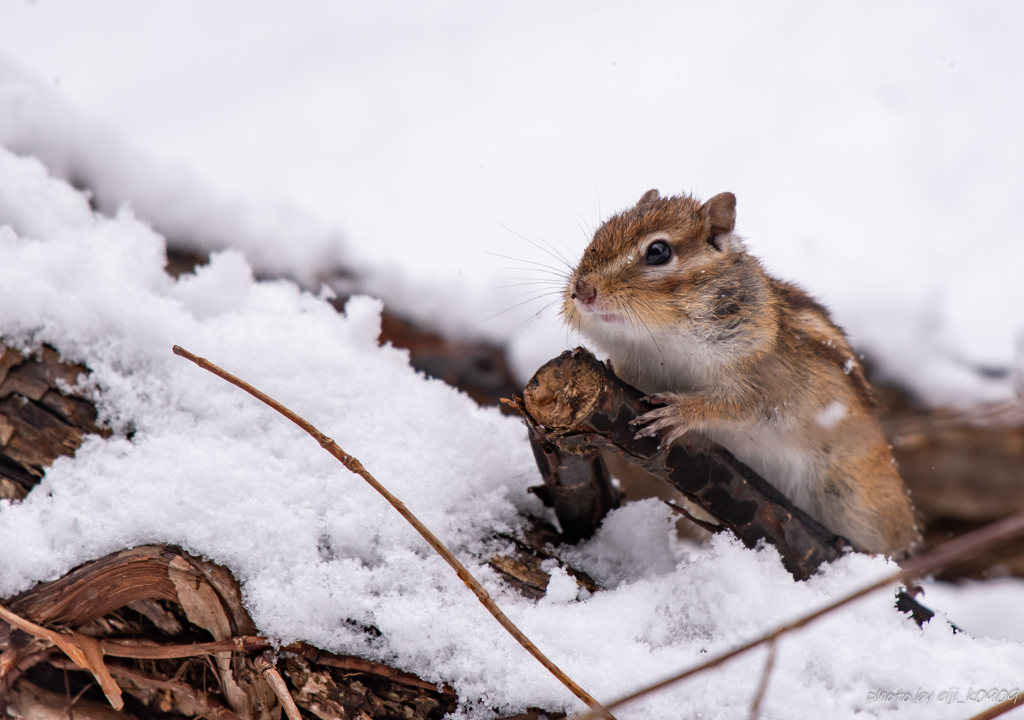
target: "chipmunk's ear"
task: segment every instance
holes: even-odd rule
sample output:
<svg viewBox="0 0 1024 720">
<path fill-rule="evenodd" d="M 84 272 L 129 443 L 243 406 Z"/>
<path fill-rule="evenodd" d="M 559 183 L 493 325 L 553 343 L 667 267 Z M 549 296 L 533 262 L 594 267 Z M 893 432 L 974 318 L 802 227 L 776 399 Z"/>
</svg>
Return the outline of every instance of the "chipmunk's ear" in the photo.
<svg viewBox="0 0 1024 720">
<path fill-rule="evenodd" d="M 743 246 L 742 242 L 732 234 L 732 228 L 736 226 L 736 197 L 731 193 L 720 193 L 700 207 L 708 222 L 708 229 L 712 232 L 708 239 L 708 244 L 714 246 L 716 250 L 725 250 L 727 245 L 734 250 L 742 250 Z"/>
<path fill-rule="evenodd" d="M 733 231 L 736 217 L 736 196 L 728 191 L 714 196 L 704 203 L 702 210 L 708 221 L 709 227 L 713 235 L 725 234 Z"/>
<path fill-rule="evenodd" d="M 643 194 L 637 203 L 638 207 L 652 203 L 660 199 L 660 195 L 658 189 L 650 189 Z"/>
</svg>

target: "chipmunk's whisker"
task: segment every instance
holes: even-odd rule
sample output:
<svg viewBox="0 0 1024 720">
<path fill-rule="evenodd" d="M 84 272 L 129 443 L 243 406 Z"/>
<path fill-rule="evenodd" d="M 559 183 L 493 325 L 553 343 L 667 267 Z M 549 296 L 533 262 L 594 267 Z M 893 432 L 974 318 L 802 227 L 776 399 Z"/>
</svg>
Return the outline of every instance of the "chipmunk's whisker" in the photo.
<svg viewBox="0 0 1024 720">
<path fill-rule="evenodd" d="M 566 259 L 560 255 L 553 252 L 554 248 L 548 249 L 540 245 L 518 232 L 500 223 L 498 223 L 500 227 L 513 234 L 519 238 L 547 254 L 556 260 L 564 264 L 571 272 L 574 266 Z M 546 243 L 546 241 L 541 240 Z"/>
<path fill-rule="evenodd" d="M 485 289 L 490 290 L 507 289 L 531 285 L 546 285 L 560 288 L 561 286 L 556 284 L 550 280 L 543 280 L 523 279 L 523 282 L 500 286 L 492 286 Z M 510 279 L 520 279 L 518 278 L 507 278 Z"/>
<path fill-rule="evenodd" d="M 520 328 L 519 332 L 513 337 L 513 340 L 517 339 L 523 335 L 533 321 L 540 317 L 544 312 L 557 303 L 557 299 L 548 303 L 535 313 L 533 313 L 522 322 L 510 329 L 510 333 L 515 331 Z"/>
<path fill-rule="evenodd" d="M 529 298 L 493 315 L 470 324 L 466 327 L 472 327 L 488 321 L 500 316 L 514 309 L 535 301 L 551 293 L 540 293 L 533 297 Z M 556 299 L 552 304 L 557 301 Z"/>
<path fill-rule="evenodd" d="M 593 230 L 586 221 L 584 217 L 577 211 L 573 208 L 573 212 L 577 216 L 573 218 L 583 234 L 588 245 L 589 244 L 594 234 Z M 587 228 L 583 228 L 585 224 Z"/>
<path fill-rule="evenodd" d="M 531 235 L 551 249 L 566 265 L 571 270 L 575 270 L 575 264 L 551 243 L 546 240 L 537 233 L 533 231 L 529 231 Z M 569 252 L 572 252 L 563 242 L 562 245 L 564 249 Z"/>
</svg>

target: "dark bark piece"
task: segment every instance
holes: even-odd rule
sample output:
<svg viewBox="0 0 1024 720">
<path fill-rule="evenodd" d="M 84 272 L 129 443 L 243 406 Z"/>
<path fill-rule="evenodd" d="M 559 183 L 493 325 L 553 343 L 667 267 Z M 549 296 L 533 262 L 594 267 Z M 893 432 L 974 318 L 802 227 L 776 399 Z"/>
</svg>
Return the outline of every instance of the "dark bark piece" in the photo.
<svg viewBox="0 0 1024 720">
<path fill-rule="evenodd" d="M 38 483 L 44 471 L 57 457 L 74 455 L 87 433 L 97 433 L 108 437 L 109 432 L 96 426 L 96 408 L 86 399 L 63 394 L 67 388 L 75 386 L 88 369 L 80 365 L 62 362 L 54 348 L 43 346 L 36 356 L 26 357 L 16 350 L 0 346 L 0 498 L 20 500 Z"/>
<path fill-rule="evenodd" d="M 884 418 L 883 425 L 902 475 L 910 488 L 918 511 L 930 521 L 945 519 L 968 522 L 985 522 L 995 520 L 1024 508 L 1024 404 L 1013 402 L 980 407 L 969 413 L 955 413 L 947 411 L 907 412 Z"/>
<path fill-rule="evenodd" d="M 883 425 L 903 477 L 925 522 L 924 545 L 926 549 L 1024 508 L 1024 402 L 1011 401 L 985 404 L 966 411 L 930 410 L 908 407 L 883 419 Z M 946 569 L 938 577 L 945 580 L 967 578 L 980 579 L 1010 575 L 1024 577 L 1024 541 L 1014 541 L 1002 547 Z"/>
<path fill-rule="evenodd" d="M 528 489 L 555 511 L 565 540 L 573 542 L 592 536 L 608 512 L 621 504 L 621 495 L 612 484 L 607 468 L 600 454 L 567 452 L 542 431 L 514 399 L 508 403 L 526 416 L 529 439 L 544 485 L 532 487 Z M 547 368 L 548 382 L 542 386 L 531 380 L 525 392 L 533 404 L 542 406 L 553 414 L 553 421 L 579 411 L 572 403 L 585 402 L 590 395 L 596 395 L 597 388 L 588 385 L 592 378 L 574 371 L 575 366 L 547 363 L 534 378 Z"/>
<path fill-rule="evenodd" d="M 21 395 L 15 394 L 0 400 L 0 415 L 5 416 L 5 422 L 12 430 L 2 448 L 3 454 L 31 475 L 41 479 L 44 470 L 59 456 L 72 456 L 82 442 L 84 433 L 62 421 L 52 413 Z"/>
<path fill-rule="evenodd" d="M 154 599 L 139 599 L 128 603 L 127 607 L 147 618 L 161 632 L 165 635 L 171 637 L 181 636 L 184 632 L 184 628 L 178 618 Z"/>
<path fill-rule="evenodd" d="M 507 583 L 513 587 L 523 596 L 532 600 L 538 600 L 544 597 L 551 576 L 539 568 L 508 556 L 498 556 L 491 559 L 488 564 L 500 574 Z"/>
<path fill-rule="evenodd" d="M 27 359 L 8 370 L 6 377 L 0 385 L 0 397 L 4 397 L 14 391 L 34 400 L 40 400 L 43 394 L 50 388 L 71 387 L 77 385 L 80 377 L 88 375 L 88 369 L 80 365 L 62 362 L 57 351 L 48 346 L 43 346 L 40 351 L 40 357 Z"/>
<path fill-rule="evenodd" d="M 438 720 L 456 709 L 458 699 L 454 695 L 387 682 L 378 676 L 348 672 L 326 667 L 319 667 L 300 657 L 285 657 L 279 664 L 282 675 L 291 687 L 293 696 L 298 706 L 321 720 L 361 720 L 365 717 L 376 719 Z"/>
<path fill-rule="evenodd" d="M 636 428 L 628 423 L 654 407 L 642 400 L 644 394 L 620 380 L 589 352 L 579 349 L 564 354 L 544 365 L 527 384 L 521 409 L 532 431 L 567 454 L 585 457 L 604 449 L 620 453 L 631 463 L 677 487 L 686 497 L 712 515 L 751 548 L 764 541 L 776 547 L 787 569 L 800 580 L 811 576 L 822 563 L 837 558 L 847 544 L 785 498 L 780 492 L 721 447 L 706 452 L 678 445 L 660 451 L 657 437 L 636 438 Z"/>
<path fill-rule="evenodd" d="M 481 405 L 499 405 L 502 397 L 510 397 L 516 388 L 503 348 L 485 342 L 452 340 L 419 324 L 385 310 L 382 317 L 381 343 L 391 342 L 394 346 L 410 350 L 410 365 L 431 377 L 437 378 L 465 392 Z M 334 304 L 340 310 L 345 302 L 339 298 Z"/>
<path fill-rule="evenodd" d="M 547 561 L 554 559 L 564 571 L 577 581 L 578 586 L 593 594 L 601 588 L 590 576 L 566 563 L 557 555 L 558 547 L 567 539 L 547 522 L 536 517 L 528 516 L 529 524 L 522 536 L 496 535 L 499 539 L 511 542 L 515 546 L 511 554 L 492 558 L 488 564 L 500 574 L 505 581 L 525 597 L 536 600 L 545 596 L 550 574 L 541 567 Z"/>
<path fill-rule="evenodd" d="M 528 424 L 529 438 L 544 485 L 531 487 L 529 491 L 537 495 L 546 506 L 553 509 L 561 527 L 564 539 L 572 542 L 591 537 L 610 510 L 619 507 L 621 500 L 620 494 L 612 484 L 606 465 L 599 454 L 579 455 L 565 452 Z"/>
<path fill-rule="evenodd" d="M 1009 576 L 1024 577 L 1024 539 L 1015 539 L 996 549 L 979 555 L 971 559 L 952 565 L 936 575 L 937 579 L 954 582 L 964 579 L 984 580 Z M 985 526 L 988 522 L 964 521 L 948 518 L 944 518 L 929 524 L 924 536 L 925 548 L 930 549 L 959 536 Z"/>
<path fill-rule="evenodd" d="M 176 248 L 173 238 L 167 238 L 166 262 L 165 269 L 168 275 L 177 278 L 184 274 L 193 274 L 199 267 L 209 263 L 209 254 Z"/>
<path fill-rule="evenodd" d="M 73 427 L 83 430 L 88 433 L 98 434 L 108 438 L 111 432 L 96 425 L 97 413 L 95 406 L 88 401 L 72 396 L 63 395 L 51 389 L 47 391 L 39 401 L 41 405 L 55 414 L 66 423 Z"/>
<path fill-rule="evenodd" d="M 24 361 L 24 357 L 17 350 L 0 345 L 0 387 L 4 384 L 9 371 L 13 368 L 19 365 Z"/>
<path fill-rule="evenodd" d="M 160 546 L 144 546 L 109 555 L 80 567 L 56 581 L 39 584 L 9 601 L 9 609 L 38 624 L 78 626 L 103 616 L 137 600 L 154 599 L 178 601 L 177 594 L 173 583 L 168 576 L 168 567 L 173 558 L 182 556 L 177 552 Z"/>
</svg>

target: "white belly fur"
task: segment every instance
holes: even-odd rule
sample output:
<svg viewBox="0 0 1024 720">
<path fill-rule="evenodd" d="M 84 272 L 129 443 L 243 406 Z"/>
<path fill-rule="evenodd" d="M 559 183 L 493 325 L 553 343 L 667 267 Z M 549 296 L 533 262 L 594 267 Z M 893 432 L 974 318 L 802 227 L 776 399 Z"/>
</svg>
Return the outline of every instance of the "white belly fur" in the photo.
<svg viewBox="0 0 1024 720">
<path fill-rule="evenodd" d="M 786 426 L 764 426 L 733 428 L 708 428 L 703 431 L 710 439 L 726 448 L 738 459 L 749 466 L 779 490 L 797 506 L 815 517 L 819 517 L 815 491 L 819 478 L 814 456 L 794 443 Z"/>
<path fill-rule="evenodd" d="M 818 501 L 821 468 L 816 467 L 815 458 L 796 441 L 800 431 L 784 420 L 769 424 L 702 427 L 699 431 L 728 450 L 774 486 L 797 506 L 820 520 Z M 681 342 L 678 333 L 672 338 L 658 338 L 664 346 L 672 347 L 675 352 L 655 352 L 644 344 L 642 336 L 634 338 L 635 344 L 619 343 L 609 355 L 616 373 L 644 392 L 694 392 L 715 382 L 717 373 L 722 371 L 722 362 L 713 350 L 696 341 Z"/>
</svg>

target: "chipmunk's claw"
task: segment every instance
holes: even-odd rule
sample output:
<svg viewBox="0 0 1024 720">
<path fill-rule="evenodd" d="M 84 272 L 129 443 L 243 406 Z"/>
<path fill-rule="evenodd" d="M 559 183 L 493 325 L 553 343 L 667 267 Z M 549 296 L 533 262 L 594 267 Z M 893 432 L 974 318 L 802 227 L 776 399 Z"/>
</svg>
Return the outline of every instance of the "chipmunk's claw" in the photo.
<svg viewBox="0 0 1024 720">
<path fill-rule="evenodd" d="M 644 425 L 633 437 L 639 439 L 656 436 L 665 430 L 659 445 L 659 449 L 664 449 L 692 428 L 684 421 L 676 404 L 676 397 L 670 393 L 664 393 L 644 398 L 653 403 L 670 403 L 646 413 L 629 422 L 634 426 Z"/>
<path fill-rule="evenodd" d="M 642 399 L 647 402 L 654 405 L 671 405 L 677 403 L 680 397 L 675 393 L 669 392 L 664 392 L 662 393 L 656 393 L 646 396 Z"/>
<path fill-rule="evenodd" d="M 642 400 L 653 405 L 662 405 L 667 407 L 662 407 L 639 416 L 628 422 L 632 426 L 644 425 L 651 422 L 657 418 L 665 416 L 664 411 L 669 410 L 673 402 L 675 402 L 675 395 L 672 393 L 656 393 L 642 398 Z M 654 433 L 652 431 L 646 434 L 649 435 Z"/>
</svg>

